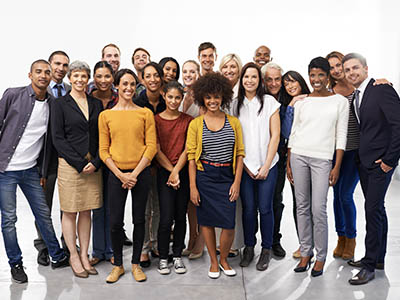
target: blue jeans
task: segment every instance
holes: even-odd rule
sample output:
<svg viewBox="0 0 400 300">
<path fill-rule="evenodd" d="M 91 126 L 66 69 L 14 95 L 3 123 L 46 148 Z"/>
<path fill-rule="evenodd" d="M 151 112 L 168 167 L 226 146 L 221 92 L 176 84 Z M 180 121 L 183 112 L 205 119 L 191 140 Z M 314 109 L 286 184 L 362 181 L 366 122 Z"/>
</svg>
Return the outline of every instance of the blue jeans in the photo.
<svg viewBox="0 0 400 300">
<path fill-rule="evenodd" d="M 243 209 L 243 219 L 244 241 L 246 246 L 253 247 L 256 245 L 256 239 L 255 232 L 256 234 L 257 207 L 260 214 L 260 228 L 262 241 L 261 244 L 262 248 L 268 249 L 272 248 L 274 224 L 273 203 L 273 198 L 278 172 L 277 165 L 276 165 L 269 170 L 269 174 L 265 180 L 254 180 L 244 171 L 242 176 L 240 193 Z"/>
<path fill-rule="evenodd" d="M 355 161 L 355 157 L 357 150 L 352 150 L 350 151 L 345 151 L 344 154 L 341 166 L 339 179 L 333 188 L 334 192 L 334 210 L 336 231 L 339 236 L 345 236 L 348 238 L 356 238 L 356 209 L 353 197 L 354 191 L 359 180 L 359 175 Z"/>
<path fill-rule="evenodd" d="M 54 231 L 49 207 L 46 203 L 44 191 L 40 184 L 40 179 L 36 166 L 30 169 L 19 171 L 7 171 L 0 174 L 0 199 L 1 221 L 2 232 L 6 251 L 9 261 L 11 267 L 16 265 L 22 263 L 22 253 L 18 244 L 15 224 L 17 220 L 16 209 L 16 189 L 18 184 L 29 203 L 39 229 L 46 244 L 53 262 L 63 259 L 65 255 L 60 247 Z"/>
<path fill-rule="evenodd" d="M 92 227 L 93 237 L 92 241 L 93 243 L 93 249 L 92 256 L 101 259 L 109 260 L 113 255 L 111 240 L 110 221 L 110 210 L 108 198 L 108 183 L 109 171 L 107 167 L 103 167 L 103 206 L 99 208 L 92 211 L 93 213 L 93 229 Z"/>
</svg>

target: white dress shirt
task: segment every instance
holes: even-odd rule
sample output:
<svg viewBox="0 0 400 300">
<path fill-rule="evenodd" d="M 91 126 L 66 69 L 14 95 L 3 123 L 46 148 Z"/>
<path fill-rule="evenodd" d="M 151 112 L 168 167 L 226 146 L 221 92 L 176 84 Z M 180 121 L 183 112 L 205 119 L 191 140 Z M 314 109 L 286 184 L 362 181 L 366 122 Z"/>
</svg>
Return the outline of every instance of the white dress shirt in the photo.
<svg viewBox="0 0 400 300">
<path fill-rule="evenodd" d="M 268 146 L 270 141 L 270 117 L 280 108 L 280 103 L 275 100 L 276 99 L 269 95 L 264 95 L 264 103 L 262 111 L 258 114 L 261 105 L 258 99 L 255 96 L 252 100 L 248 100 L 245 96 L 240 112 L 239 119 L 241 123 L 243 132 L 243 143 L 244 141 L 246 155 L 244 159 L 244 163 L 250 172 L 256 175 L 265 162 L 267 157 Z M 276 164 L 279 158 L 278 154 L 276 153 L 271 163 L 270 170 Z"/>
<path fill-rule="evenodd" d="M 370 77 L 367 77 L 356 90 L 360 91 L 359 92 L 359 107 L 361 107 L 361 104 L 363 96 L 365 92 L 365 90 L 368 84 L 371 79 Z M 356 107 L 356 101 L 353 101 L 353 104 L 355 109 L 355 113 L 359 123 L 360 123 L 360 119 L 358 115 L 358 111 Z"/>
</svg>

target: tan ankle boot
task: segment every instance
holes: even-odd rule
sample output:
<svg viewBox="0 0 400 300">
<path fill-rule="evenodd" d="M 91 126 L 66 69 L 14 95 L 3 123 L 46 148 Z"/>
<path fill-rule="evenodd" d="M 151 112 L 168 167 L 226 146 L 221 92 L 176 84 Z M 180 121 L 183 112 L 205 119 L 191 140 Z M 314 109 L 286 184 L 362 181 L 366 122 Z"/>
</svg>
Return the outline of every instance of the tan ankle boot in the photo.
<svg viewBox="0 0 400 300">
<path fill-rule="evenodd" d="M 336 258 L 342 257 L 344 249 L 345 249 L 346 237 L 344 236 L 338 236 L 338 240 L 337 245 L 333 252 L 333 256 Z"/>
<path fill-rule="evenodd" d="M 346 238 L 345 246 L 344 250 L 342 254 L 342 258 L 345 260 L 349 260 L 354 258 L 354 253 L 356 244 L 356 240 L 357 239 L 353 238 L 352 239 Z"/>
</svg>

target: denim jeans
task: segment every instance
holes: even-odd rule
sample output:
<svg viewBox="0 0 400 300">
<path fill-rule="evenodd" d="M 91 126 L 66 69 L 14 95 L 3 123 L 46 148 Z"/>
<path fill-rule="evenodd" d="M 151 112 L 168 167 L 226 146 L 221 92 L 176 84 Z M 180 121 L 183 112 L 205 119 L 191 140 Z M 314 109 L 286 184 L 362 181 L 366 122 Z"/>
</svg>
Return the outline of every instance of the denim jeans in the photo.
<svg viewBox="0 0 400 300">
<path fill-rule="evenodd" d="M 52 261 L 60 261 L 65 255 L 60 247 L 54 231 L 49 207 L 46 203 L 44 191 L 40 184 L 40 179 L 36 166 L 27 170 L 15 171 L 6 171 L 0 174 L 0 197 L 1 225 L 6 252 L 8 257 L 10 266 L 14 266 L 22 262 L 22 254 L 18 244 L 15 224 L 17 220 L 16 205 L 16 190 L 18 184 L 27 199 L 39 228 L 40 231 L 49 251 Z"/>
<path fill-rule="evenodd" d="M 273 203 L 273 198 L 278 172 L 277 165 L 276 165 L 269 170 L 269 174 L 265 180 L 257 180 L 253 179 L 245 172 L 243 172 L 241 184 L 240 195 L 243 207 L 243 218 L 244 240 L 246 246 L 254 247 L 256 244 L 256 236 L 255 236 L 257 220 L 257 207 L 260 214 L 260 228 L 262 241 L 261 244 L 262 248 L 268 249 L 272 248 L 274 224 Z"/>
<path fill-rule="evenodd" d="M 93 227 L 92 225 L 93 239 L 92 237 L 93 249 L 92 256 L 101 259 L 109 260 L 113 255 L 111 239 L 110 224 L 110 210 L 108 198 L 108 179 L 110 171 L 107 167 L 103 166 L 103 206 L 99 208 L 92 211 L 92 219 Z"/>
<path fill-rule="evenodd" d="M 359 176 L 355 159 L 355 157 L 357 150 L 352 150 L 350 151 L 345 151 L 344 154 L 341 166 L 339 179 L 333 188 L 334 192 L 334 210 L 336 231 L 339 236 L 345 236 L 348 238 L 356 238 L 356 209 L 353 196 L 356 186 L 359 180 Z"/>
</svg>

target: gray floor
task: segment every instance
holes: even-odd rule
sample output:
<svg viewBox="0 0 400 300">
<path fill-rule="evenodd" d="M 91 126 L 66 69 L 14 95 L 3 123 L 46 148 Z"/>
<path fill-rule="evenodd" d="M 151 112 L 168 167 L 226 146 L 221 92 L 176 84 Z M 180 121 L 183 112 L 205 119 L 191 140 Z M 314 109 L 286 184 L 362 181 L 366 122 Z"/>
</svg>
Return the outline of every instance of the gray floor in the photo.
<svg viewBox="0 0 400 300">
<path fill-rule="evenodd" d="M 282 260 L 273 259 L 268 270 L 264 272 L 256 271 L 254 262 L 246 269 L 239 268 L 239 258 L 232 258 L 231 263 L 239 275 L 231 279 L 223 275 L 217 280 L 208 279 L 207 274 L 209 260 L 207 255 L 195 261 L 184 260 L 189 271 L 184 275 L 171 274 L 164 277 L 157 273 L 155 259 L 150 269 L 145 270 L 149 280 L 143 283 L 136 283 L 129 271 L 131 249 L 124 249 L 126 273 L 115 285 L 107 285 L 104 280 L 111 269 L 110 263 L 103 263 L 97 266 L 100 275 L 82 279 L 75 278 L 69 268 L 54 271 L 49 267 L 38 266 L 32 240 L 35 236 L 32 213 L 20 191 L 18 193 L 18 221 L 17 226 L 20 246 L 24 255 L 24 263 L 30 282 L 23 285 L 12 283 L 4 247 L 2 241 L 0 248 L 0 299 L 86 299 L 137 299 L 141 296 L 147 299 L 288 299 L 333 299 L 337 300 L 360 299 L 380 300 L 385 299 L 400 299 L 400 212 L 400 181 L 393 181 L 389 190 L 386 203 L 389 220 L 389 240 L 385 271 L 376 271 L 376 279 L 364 286 L 356 287 L 350 286 L 346 281 L 357 271 L 349 267 L 342 259 L 334 259 L 331 255 L 336 242 L 336 235 L 334 229 L 332 205 L 332 191 L 329 192 L 329 221 L 330 231 L 329 254 L 325 268 L 324 275 L 318 278 L 311 278 L 309 273 L 296 274 L 292 271 L 297 263 L 290 255 L 298 246 L 292 214 L 291 192 L 286 184 L 284 195 L 285 208 L 282 224 L 282 244 L 289 254 Z M 356 190 L 355 197 L 359 213 L 356 257 L 360 258 L 364 251 L 363 241 L 364 233 L 363 199 L 359 185 Z M 58 236 L 60 231 L 57 203 L 53 213 L 53 220 Z M 127 231 L 131 232 L 130 218 L 126 217 Z"/>
</svg>

